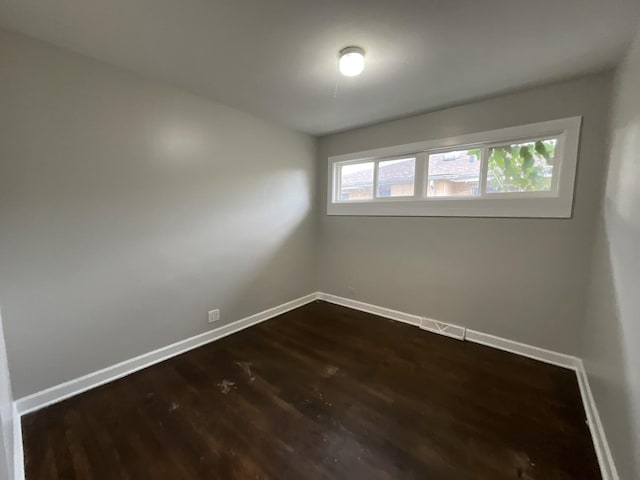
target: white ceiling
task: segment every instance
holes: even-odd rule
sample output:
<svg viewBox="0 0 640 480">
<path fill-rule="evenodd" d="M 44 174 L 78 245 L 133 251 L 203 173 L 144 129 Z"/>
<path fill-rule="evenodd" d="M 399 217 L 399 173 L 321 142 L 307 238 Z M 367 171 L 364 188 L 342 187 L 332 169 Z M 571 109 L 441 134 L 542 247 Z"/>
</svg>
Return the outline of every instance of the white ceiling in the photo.
<svg viewBox="0 0 640 480">
<path fill-rule="evenodd" d="M 0 0 L 0 25 L 170 83 L 193 92 L 279 122 L 308 133 L 322 134 L 453 104 L 480 97 L 612 67 L 620 57 L 640 19 L 640 0 L 220 0 Z M 335 95 L 337 51 L 348 45 L 360 45 L 367 51 L 365 73 L 355 78 L 339 77 L 337 99 Z"/>
</svg>

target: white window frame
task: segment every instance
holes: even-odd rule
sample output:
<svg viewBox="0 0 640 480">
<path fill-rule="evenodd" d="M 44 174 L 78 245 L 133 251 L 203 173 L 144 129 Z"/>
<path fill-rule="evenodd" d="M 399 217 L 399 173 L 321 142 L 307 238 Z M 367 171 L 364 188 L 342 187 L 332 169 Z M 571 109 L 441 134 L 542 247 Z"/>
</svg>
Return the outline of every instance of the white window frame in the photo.
<svg viewBox="0 0 640 480">
<path fill-rule="evenodd" d="M 519 217 L 570 218 L 572 214 L 575 178 L 582 117 L 578 116 L 441 139 L 407 144 L 329 157 L 328 162 L 327 215 L 407 216 Z M 488 163 L 488 152 L 491 147 L 557 137 L 554 159 L 551 191 L 538 192 L 519 192 L 485 193 Z M 427 187 L 428 159 L 430 154 L 481 148 L 480 185 L 480 196 L 438 197 L 427 197 Z M 406 157 L 416 157 L 414 192 L 413 196 L 377 198 L 377 164 L 381 161 Z M 339 169 L 341 165 L 374 161 L 373 199 L 340 201 L 339 196 L 340 188 Z"/>
</svg>

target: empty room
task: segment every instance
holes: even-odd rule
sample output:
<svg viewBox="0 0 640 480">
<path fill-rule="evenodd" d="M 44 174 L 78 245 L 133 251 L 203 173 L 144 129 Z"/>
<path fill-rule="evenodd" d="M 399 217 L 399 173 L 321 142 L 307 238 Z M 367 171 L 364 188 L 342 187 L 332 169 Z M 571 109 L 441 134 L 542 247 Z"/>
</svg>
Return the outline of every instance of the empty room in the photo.
<svg viewBox="0 0 640 480">
<path fill-rule="evenodd" d="M 640 0 L 322 0 L 0 0 L 0 480 L 276 480 L 640 480 Z"/>
</svg>

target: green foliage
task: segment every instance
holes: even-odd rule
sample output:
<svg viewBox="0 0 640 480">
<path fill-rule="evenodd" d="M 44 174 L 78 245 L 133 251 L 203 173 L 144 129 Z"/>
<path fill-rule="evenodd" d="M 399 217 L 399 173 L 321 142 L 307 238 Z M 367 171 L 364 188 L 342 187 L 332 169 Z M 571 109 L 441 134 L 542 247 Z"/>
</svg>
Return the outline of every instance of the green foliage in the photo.
<svg viewBox="0 0 640 480">
<path fill-rule="evenodd" d="M 475 156 L 478 161 L 481 157 L 481 149 L 477 148 L 479 149 L 472 149 L 467 151 L 467 155 L 471 157 L 471 156 Z"/>
<path fill-rule="evenodd" d="M 556 140 L 545 140 L 533 142 L 496 147 L 489 149 L 488 170 L 488 177 L 487 190 L 492 192 L 550 191 L 551 183 L 551 169 L 555 152 Z"/>
</svg>

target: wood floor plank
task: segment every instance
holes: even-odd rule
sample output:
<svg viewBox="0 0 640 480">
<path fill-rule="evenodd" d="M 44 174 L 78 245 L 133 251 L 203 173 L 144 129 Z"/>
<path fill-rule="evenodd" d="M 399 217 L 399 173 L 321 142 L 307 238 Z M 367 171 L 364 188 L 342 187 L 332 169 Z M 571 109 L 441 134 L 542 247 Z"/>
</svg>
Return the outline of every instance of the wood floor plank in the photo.
<svg viewBox="0 0 640 480">
<path fill-rule="evenodd" d="M 323 302 L 315 302 L 254 327 L 23 417 L 23 432 L 27 480 L 80 479 L 274 479 L 593 480 L 601 478 L 574 372 L 475 344 L 435 335 L 383 318 Z"/>
</svg>

